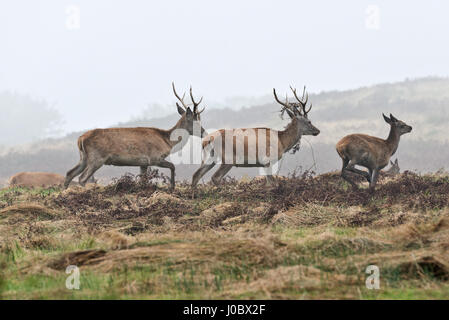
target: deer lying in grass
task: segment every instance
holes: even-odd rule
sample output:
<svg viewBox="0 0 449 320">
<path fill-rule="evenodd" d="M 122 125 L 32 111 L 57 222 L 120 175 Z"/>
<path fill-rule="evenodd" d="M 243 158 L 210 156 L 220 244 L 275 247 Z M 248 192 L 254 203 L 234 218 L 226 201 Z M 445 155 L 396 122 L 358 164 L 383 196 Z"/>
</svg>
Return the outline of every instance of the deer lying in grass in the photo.
<svg viewBox="0 0 449 320">
<path fill-rule="evenodd" d="M 305 87 L 304 90 L 302 100 L 297 97 L 295 89 L 291 88 L 298 103 L 283 102 L 278 99 L 275 89 L 273 89 L 274 96 L 277 102 L 282 105 L 281 114 L 285 112 L 289 115 L 291 121 L 284 130 L 279 131 L 266 128 L 255 128 L 233 129 L 228 130 L 222 129 L 214 132 L 203 138 L 202 146 L 203 150 L 203 158 L 201 166 L 194 174 L 192 180 L 192 187 L 195 187 L 201 178 L 219 162 L 222 162 L 219 168 L 212 177 L 212 182 L 218 185 L 223 177 L 230 171 L 232 167 L 263 167 L 268 168 L 273 162 L 281 159 L 283 154 L 298 144 L 302 135 L 318 135 L 320 132 L 311 122 L 308 118 L 308 113 L 311 109 L 311 104 L 307 111 L 306 108 L 308 97 L 304 100 Z M 274 180 L 270 173 L 266 178 L 267 183 L 271 184 Z M 222 153 L 220 150 L 226 150 Z"/>
<path fill-rule="evenodd" d="M 399 174 L 400 173 L 400 169 L 398 164 L 398 160 L 396 157 L 396 160 L 394 162 L 390 160 L 391 167 L 387 170 L 385 172 L 386 175 L 389 176 L 395 176 Z"/>
<path fill-rule="evenodd" d="M 33 188 L 38 187 L 42 187 L 46 188 L 54 186 L 62 186 L 65 180 L 64 176 L 59 174 L 44 172 L 22 172 L 12 176 L 9 180 L 9 187 L 28 187 Z M 97 183 L 93 176 L 86 182 L 91 183 Z"/>
<path fill-rule="evenodd" d="M 202 98 L 197 103 L 194 99 L 192 92 L 192 88 L 190 88 L 190 95 L 193 105 L 193 111 L 188 107 L 184 101 L 185 93 L 182 99 L 177 93 L 173 82 L 172 84 L 174 93 L 176 97 L 181 103 L 183 107 L 176 103 L 178 112 L 181 116 L 177 123 L 170 129 L 166 130 L 148 127 L 95 129 L 87 132 L 78 138 L 78 146 L 80 153 L 80 161 L 74 168 L 67 172 L 64 186 L 67 188 L 71 180 L 76 176 L 80 174 L 79 182 L 83 186 L 89 178 L 103 165 L 124 166 L 139 166 L 142 174 L 146 173 L 148 166 L 156 166 L 170 169 L 171 173 L 170 188 L 173 190 L 175 186 L 175 168 L 174 164 L 164 159 L 176 149 L 180 150 L 188 141 L 188 139 L 179 139 L 175 130 L 182 129 L 189 133 L 187 135 L 197 135 L 202 137 L 206 131 L 200 126 L 200 114 L 205 110 L 198 111 L 198 106 L 201 102 Z M 172 140 L 172 134 L 176 136 L 177 140 Z M 195 130 L 194 131 L 194 125 L 201 129 Z"/>
<path fill-rule="evenodd" d="M 412 131 L 412 127 L 397 119 L 391 113 L 389 118 L 383 114 L 384 119 L 390 126 L 390 132 L 387 139 L 383 139 L 363 134 L 352 134 L 344 137 L 336 144 L 336 149 L 343 162 L 341 176 L 353 186 L 353 188 L 357 188 L 356 184 L 347 176 L 347 171 L 353 172 L 364 176 L 369 183 L 369 190 L 373 192 L 379 175 L 379 171 L 387 165 L 391 157 L 396 151 L 398 147 L 401 135 L 408 133 Z M 360 170 L 355 168 L 356 164 L 367 168 L 368 172 Z"/>
</svg>

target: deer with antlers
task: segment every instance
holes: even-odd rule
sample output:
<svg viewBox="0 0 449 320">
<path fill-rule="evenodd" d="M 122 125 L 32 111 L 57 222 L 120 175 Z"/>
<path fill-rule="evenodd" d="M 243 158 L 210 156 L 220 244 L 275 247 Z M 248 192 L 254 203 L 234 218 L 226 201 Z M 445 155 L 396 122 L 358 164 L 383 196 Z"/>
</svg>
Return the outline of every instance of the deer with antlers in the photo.
<svg viewBox="0 0 449 320">
<path fill-rule="evenodd" d="M 312 105 L 307 109 L 306 106 L 308 99 L 308 95 L 304 98 L 305 90 L 305 86 L 302 99 L 299 99 L 296 93 L 296 89 L 291 88 L 295 97 L 298 102 L 292 103 L 288 102 L 288 99 L 284 102 L 278 99 L 275 88 L 273 92 L 276 101 L 282 106 L 281 115 L 286 112 L 291 120 L 284 130 L 279 131 L 267 128 L 254 128 L 232 129 L 228 130 L 222 129 L 214 132 L 205 137 L 202 142 L 203 154 L 203 158 L 201 166 L 194 174 L 192 180 L 192 187 L 195 187 L 201 178 L 218 163 L 222 163 L 219 168 L 213 175 L 212 180 L 217 186 L 223 177 L 230 171 L 232 167 L 262 167 L 266 168 L 271 166 L 273 162 L 281 159 L 282 155 L 297 145 L 300 140 L 302 135 L 318 135 L 320 132 L 311 122 L 308 118 Z M 268 174 L 266 178 L 267 183 L 270 184 L 274 181 L 272 175 Z"/>
<path fill-rule="evenodd" d="M 177 110 L 181 117 L 171 129 L 166 130 L 148 127 L 94 129 L 83 134 L 78 140 L 78 146 L 80 154 L 80 161 L 74 168 L 67 172 L 64 184 L 66 189 L 73 178 L 80 174 L 79 182 L 83 187 L 88 180 L 102 165 L 125 166 L 139 166 L 142 175 L 146 173 L 148 166 L 156 166 L 170 169 L 171 173 L 170 188 L 175 189 L 175 168 L 174 164 L 164 159 L 171 153 L 180 149 L 187 143 L 188 139 L 183 139 L 175 133 L 180 129 L 189 134 L 187 138 L 192 135 L 203 136 L 205 131 L 200 124 L 200 114 L 205 110 L 198 111 L 198 106 L 202 101 L 202 97 L 197 103 L 194 99 L 191 86 L 190 95 L 193 105 L 193 111 L 184 101 L 185 94 L 181 97 L 177 94 L 174 83 L 172 83 L 173 91 L 182 106 L 176 101 Z M 194 125 L 198 125 L 199 130 L 194 130 Z"/>
<path fill-rule="evenodd" d="M 343 162 L 341 174 L 342 178 L 349 182 L 354 189 L 358 186 L 348 177 L 347 172 L 352 172 L 364 176 L 369 183 L 369 187 L 370 191 L 374 191 L 375 186 L 377 182 L 380 170 L 387 166 L 391 157 L 397 150 L 401 136 L 412 131 L 412 127 L 394 117 L 391 113 L 389 118 L 382 113 L 384 119 L 390 126 L 390 132 L 387 139 L 383 139 L 363 134 L 352 134 L 344 137 L 336 144 L 336 149 Z M 368 168 L 368 172 L 354 168 L 357 165 Z"/>
</svg>

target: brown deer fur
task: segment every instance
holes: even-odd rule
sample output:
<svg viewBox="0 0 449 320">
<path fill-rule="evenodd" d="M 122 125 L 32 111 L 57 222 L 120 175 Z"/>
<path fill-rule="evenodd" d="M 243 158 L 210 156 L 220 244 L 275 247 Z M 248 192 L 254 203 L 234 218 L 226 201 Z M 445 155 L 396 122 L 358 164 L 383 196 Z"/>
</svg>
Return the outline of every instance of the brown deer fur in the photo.
<svg viewBox="0 0 449 320">
<path fill-rule="evenodd" d="M 212 177 L 212 181 L 216 184 L 219 184 L 222 178 L 230 171 L 232 167 L 267 167 L 270 165 L 265 161 L 261 161 L 258 156 L 259 144 L 263 144 L 260 139 L 266 139 L 265 143 L 266 149 L 266 156 L 265 160 L 277 151 L 277 160 L 281 159 L 283 154 L 288 151 L 298 143 L 302 135 L 318 135 L 320 132 L 310 121 L 307 117 L 307 113 L 311 110 L 305 111 L 307 100 L 304 102 L 297 98 L 299 103 L 280 102 L 274 89 L 273 90 L 276 99 L 283 107 L 282 112 L 286 111 L 290 117 L 291 121 L 284 130 L 279 131 L 267 128 L 237 129 L 232 129 L 228 130 L 222 129 L 214 132 L 203 138 L 202 146 L 204 150 L 220 136 L 222 141 L 222 163 L 219 168 Z M 208 156 L 214 157 L 213 147 L 212 149 L 210 155 L 206 154 L 200 167 L 194 174 L 192 180 L 192 187 L 195 187 L 201 178 L 211 169 L 215 166 L 216 162 L 214 159 L 209 163 L 206 161 Z M 232 163 L 225 163 L 225 134 L 233 139 Z M 254 130 L 255 136 L 255 147 L 248 145 L 250 139 L 244 134 L 248 130 Z M 243 161 L 237 162 L 236 147 L 238 143 L 243 144 Z M 270 136 L 277 138 L 277 150 L 273 150 L 274 146 L 270 144 Z M 250 147 L 255 151 L 256 159 L 249 159 L 248 147 Z M 266 177 L 268 184 L 273 181 L 272 175 L 267 175 Z M 264 133 L 261 129 L 265 130 L 265 135 L 259 136 Z M 296 91 L 292 89 L 295 94 L 296 98 Z"/>
<path fill-rule="evenodd" d="M 164 159 L 173 151 L 173 146 L 181 147 L 187 143 L 186 139 L 179 141 L 171 141 L 170 137 L 173 131 L 177 129 L 183 129 L 187 131 L 189 135 L 193 135 L 193 125 L 196 120 L 199 125 L 200 118 L 200 114 L 203 110 L 198 112 L 197 108 L 201 100 L 197 103 L 193 100 L 192 89 L 189 90 L 194 107 L 192 111 L 177 94 L 173 83 L 173 91 L 184 107 L 183 109 L 177 102 L 178 113 L 182 116 L 175 125 L 170 129 L 166 130 L 155 128 L 144 127 L 130 128 L 118 128 L 98 129 L 90 130 L 78 138 L 78 146 L 80 153 L 80 162 L 74 168 L 67 172 L 64 186 L 67 187 L 72 179 L 77 175 L 81 174 L 79 181 L 81 185 L 84 185 L 89 177 L 103 165 L 126 166 L 139 166 L 142 174 L 146 173 L 148 166 L 157 166 L 170 169 L 171 173 L 171 190 L 175 185 L 175 166 L 170 162 Z M 202 136 L 205 131 L 201 126 L 201 130 L 198 134 Z"/>
<path fill-rule="evenodd" d="M 64 176 L 59 174 L 43 172 L 23 172 L 16 174 L 10 178 L 9 183 L 11 187 L 15 186 L 24 187 L 49 187 L 53 186 L 62 185 L 64 181 Z"/>
<path fill-rule="evenodd" d="M 391 126 L 389 135 L 387 139 L 383 139 L 363 134 L 352 134 L 344 137 L 336 144 L 336 149 L 343 162 L 341 176 L 350 183 L 355 188 L 356 186 L 354 182 L 350 180 L 346 173 L 350 171 L 364 176 L 370 184 L 370 191 L 374 190 L 380 170 L 387 166 L 391 157 L 396 151 L 398 147 L 401 135 L 412 131 L 412 127 L 394 117 L 391 113 L 389 118 L 383 115 L 385 121 Z M 368 172 L 356 169 L 355 165 L 366 167 Z"/>
<path fill-rule="evenodd" d="M 400 172 L 400 168 L 398 163 L 398 159 L 397 158 L 394 162 L 390 160 L 391 167 L 389 169 L 385 171 L 385 174 L 389 176 L 394 176 L 399 174 Z"/>
<path fill-rule="evenodd" d="M 45 188 L 55 186 L 62 186 L 64 182 L 65 178 L 63 175 L 53 173 L 43 172 L 22 172 L 12 176 L 9 180 L 10 187 L 43 187 Z M 96 182 L 93 177 L 87 182 Z"/>
</svg>

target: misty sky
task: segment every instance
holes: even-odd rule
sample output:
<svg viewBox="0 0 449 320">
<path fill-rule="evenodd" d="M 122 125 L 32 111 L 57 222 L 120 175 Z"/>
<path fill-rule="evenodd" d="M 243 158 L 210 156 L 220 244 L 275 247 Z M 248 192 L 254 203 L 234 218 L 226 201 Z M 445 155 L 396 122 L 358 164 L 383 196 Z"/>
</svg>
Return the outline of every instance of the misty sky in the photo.
<svg viewBox="0 0 449 320">
<path fill-rule="evenodd" d="M 326 90 L 355 88 L 360 86 L 426 76 L 449 76 L 448 18 L 449 2 L 445 1 L 277 1 L 197 0 L 183 1 L 41 0 L 37 1 L 11 0 L 0 3 L 0 91 L 11 90 L 49 101 L 63 114 L 65 120 L 64 131 L 70 131 L 110 125 L 137 116 L 149 103 L 172 104 L 172 110 L 161 108 L 155 116 L 175 112 L 170 84 L 174 79 L 180 91 L 192 84 L 196 93 L 205 96 L 206 105 L 212 108 L 214 101 L 223 103 L 228 96 L 258 96 L 270 94 L 273 86 L 284 92 L 290 83 L 299 87 L 306 84 L 311 92 Z M 78 9 L 80 14 L 78 27 L 76 13 Z M 379 20 L 375 17 L 379 8 Z"/>
</svg>

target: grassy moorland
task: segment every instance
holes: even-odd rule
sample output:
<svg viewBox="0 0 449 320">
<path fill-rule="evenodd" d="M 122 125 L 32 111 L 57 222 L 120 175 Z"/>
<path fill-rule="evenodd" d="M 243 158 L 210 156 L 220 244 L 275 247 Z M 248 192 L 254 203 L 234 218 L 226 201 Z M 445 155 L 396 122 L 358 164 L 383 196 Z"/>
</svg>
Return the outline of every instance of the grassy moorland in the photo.
<svg viewBox="0 0 449 320">
<path fill-rule="evenodd" d="M 11 188 L 0 190 L 0 297 L 4 299 L 137 299 L 383 299 L 449 299 L 449 178 L 444 175 L 418 175 L 408 172 L 393 178 L 382 178 L 375 194 L 370 194 L 363 182 L 359 190 L 354 191 L 336 175 L 327 174 L 319 176 L 305 175 L 278 180 L 276 186 L 265 186 L 263 181 L 226 181 L 222 186 L 200 185 L 194 194 L 187 184 L 179 184 L 174 192 L 168 192 L 165 185 L 152 183 L 157 174 L 153 172 L 151 177 L 125 176 L 107 186 L 72 187 L 68 190 Z M 368 290 L 365 285 L 367 265 L 377 265 L 380 270 L 380 290 Z M 67 265 L 77 265 L 80 271 L 80 290 L 66 289 Z"/>
</svg>

